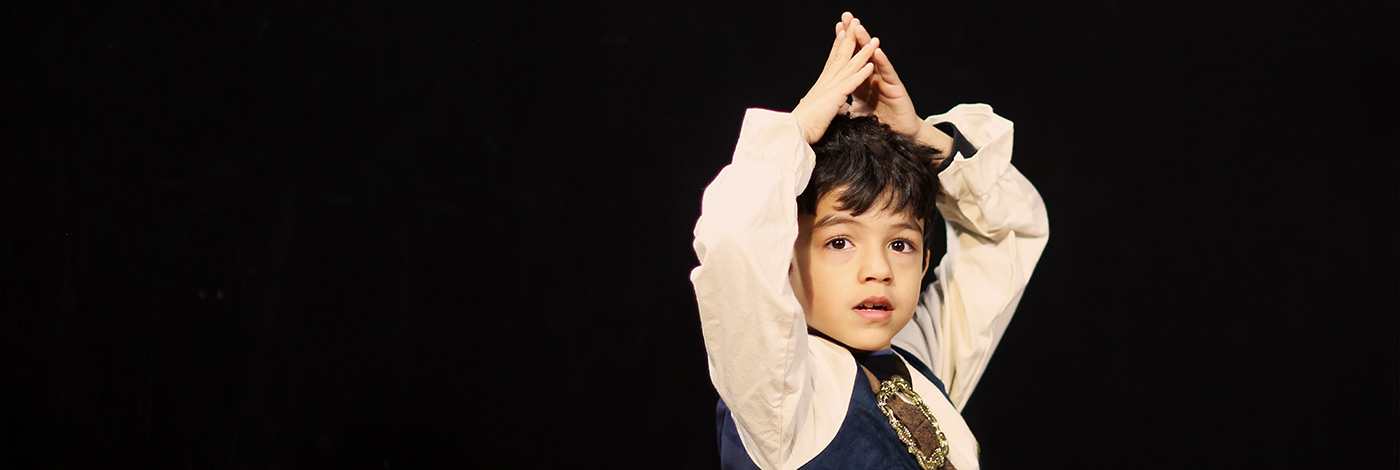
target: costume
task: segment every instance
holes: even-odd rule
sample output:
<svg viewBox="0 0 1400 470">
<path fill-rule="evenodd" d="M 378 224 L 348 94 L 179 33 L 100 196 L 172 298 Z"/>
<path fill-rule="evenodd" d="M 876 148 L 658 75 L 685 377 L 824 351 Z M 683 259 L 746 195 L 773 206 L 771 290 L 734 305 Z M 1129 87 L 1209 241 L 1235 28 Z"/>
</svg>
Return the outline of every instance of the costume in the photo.
<svg viewBox="0 0 1400 470">
<path fill-rule="evenodd" d="M 795 118 L 786 113 L 755 109 L 748 110 L 733 158 L 706 190 L 693 244 L 701 265 L 692 272 L 708 355 L 710 376 L 722 401 L 717 413 L 726 468 L 753 465 L 767 469 L 811 467 L 894 468 L 915 463 L 884 422 L 885 438 L 875 434 L 879 420 L 868 413 L 871 391 L 850 351 L 827 338 L 809 334 L 801 308 L 789 284 L 788 272 L 798 231 L 796 198 L 805 188 L 816 159 Z M 950 462 L 960 470 L 977 469 L 977 442 L 957 411 L 964 406 L 1009 321 L 1049 236 L 1045 206 L 1033 186 L 1011 166 L 1012 124 L 985 105 L 960 105 L 947 113 L 927 118 L 930 123 L 952 122 L 975 153 L 959 152 L 941 173 L 938 206 L 947 223 L 948 251 L 935 270 L 938 281 L 925 288 L 912 320 L 892 340 L 897 356 L 908 367 L 913 389 L 922 397 L 948 438 Z M 735 440 L 745 455 L 733 453 Z"/>
</svg>

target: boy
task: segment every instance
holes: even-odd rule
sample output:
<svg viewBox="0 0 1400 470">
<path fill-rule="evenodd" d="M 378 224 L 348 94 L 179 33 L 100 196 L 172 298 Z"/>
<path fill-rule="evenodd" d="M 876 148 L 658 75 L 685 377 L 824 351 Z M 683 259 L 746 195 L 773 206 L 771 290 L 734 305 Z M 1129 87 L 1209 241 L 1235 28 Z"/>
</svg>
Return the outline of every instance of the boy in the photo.
<svg viewBox="0 0 1400 470">
<path fill-rule="evenodd" d="M 1007 324 L 1049 235 L 1045 208 L 1036 190 L 1010 164 L 1012 125 L 983 105 L 962 105 L 943 115 L 919 119 L 886 54 L 858 21 L 844 13 L 823 74 L 791 114 L 755 109 L 747 111 L 733 160 L 706 189 L 693 244 L 701 265 L 692 272 L 713 381 L 721 399 L 717 412 L 721 456 L 725 468 L 978 468 L 978 444 L 959 415 Z M 946 221 L 947 252 L 935 272 L 938 281 L 920 290 L 931 256 L 926 244 L 939 211 Z"/>
</svg>

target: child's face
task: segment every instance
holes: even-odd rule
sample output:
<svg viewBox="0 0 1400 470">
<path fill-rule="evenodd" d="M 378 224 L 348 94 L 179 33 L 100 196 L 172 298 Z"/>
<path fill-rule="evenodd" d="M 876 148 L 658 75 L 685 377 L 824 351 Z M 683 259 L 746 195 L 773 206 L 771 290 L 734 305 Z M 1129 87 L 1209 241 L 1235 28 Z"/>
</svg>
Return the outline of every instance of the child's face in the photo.
<svg viewBox="0 0 1400 470">
<path fill-rule="evenodd" d="M 795 261 L 790 273 L 790 281 L 805 314 L 809 326 L 850 347 L 862 350 L 880 350 L 890 347 L 890 340 L 911 319 L 917 303 L 927 258 L 923 245 L 921 221 L 909 216 L 876 209 L 884 207 L 885 200 L 877 202 L 859 217 L 837 209 L 837 201 L 844 188 L 838 188 L 822 196 L 816 204 L 815 215 L 800 215 L 799 234 L 795 247 Z"/>
</svg>

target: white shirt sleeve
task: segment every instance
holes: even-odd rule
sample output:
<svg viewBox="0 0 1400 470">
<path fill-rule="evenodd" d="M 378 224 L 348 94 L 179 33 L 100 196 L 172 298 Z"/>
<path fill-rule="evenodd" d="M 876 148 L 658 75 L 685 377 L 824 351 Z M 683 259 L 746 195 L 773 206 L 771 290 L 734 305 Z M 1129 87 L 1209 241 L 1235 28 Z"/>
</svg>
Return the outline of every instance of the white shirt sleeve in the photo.
<svg viewBox="0 0 1400 470">
<path fill-rule="evenodd" d="M 798 232 L 796 199 L 808 183 L 815 158 L 795 118 L 790 114 L 751 108 L 746 114 L 732 161 L 704 191 L 701 216 L 695 227 L 694 249 L 701 264 L 690 273 L 696 293 L 712 382 L 734 416 L 740 434 L 751 457 L 761 468 L 779 468 L 792 452 L 794 438 L 811 405 L 812 387 L 806 366 L 809 344 L 803 312 L 790 287 L 788 273 Z"/>
<path fill-rule="evenodd" d="M 960 155 L 939 175 L 942 187 L 937 202 L 947 227 L 947 252 L 934 272 L 938 280 L 926 288 L 914 318 L 892 341 L 920 357 L 945 384 L 950 399 L 960 411 L 965 406 L 1013 314 L 1049 237 L 1049 225 L 1045 206 L 1034 186 L 1011 165 L 1013 123 L 993 113 L 991 107 L 983 104 L 958 105 L 946 114 L 928 117 L 929 123 L 952 122 L 977 151 L 973 156 Z"/>
</svg>

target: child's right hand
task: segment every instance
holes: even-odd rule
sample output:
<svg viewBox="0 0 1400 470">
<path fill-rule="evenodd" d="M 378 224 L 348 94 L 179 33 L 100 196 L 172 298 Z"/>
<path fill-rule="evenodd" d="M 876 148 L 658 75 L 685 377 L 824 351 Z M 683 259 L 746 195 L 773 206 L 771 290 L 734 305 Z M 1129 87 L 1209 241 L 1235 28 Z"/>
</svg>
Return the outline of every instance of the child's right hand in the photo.
<svg viewBox="0 0 1400 470">
<path fill-rule="evenodd" d="M 864 33 L 864 27 L 858 24 L 851 26 L 849 32 L 842 23 L 838 23 L 836 37 L 822 73 L 813 86 L 794 109 L 792 113 L 797 119 L 809 144 L 814 144 L 821 138 L 830 122 L 847 104 L 847 97 L 866 81 L 872 74 L 875 66 L 869 61 L 879 45 L 879 38 L 872 38 L 859 51 L 855 51 L 857 33 Z"/>
</svg>

